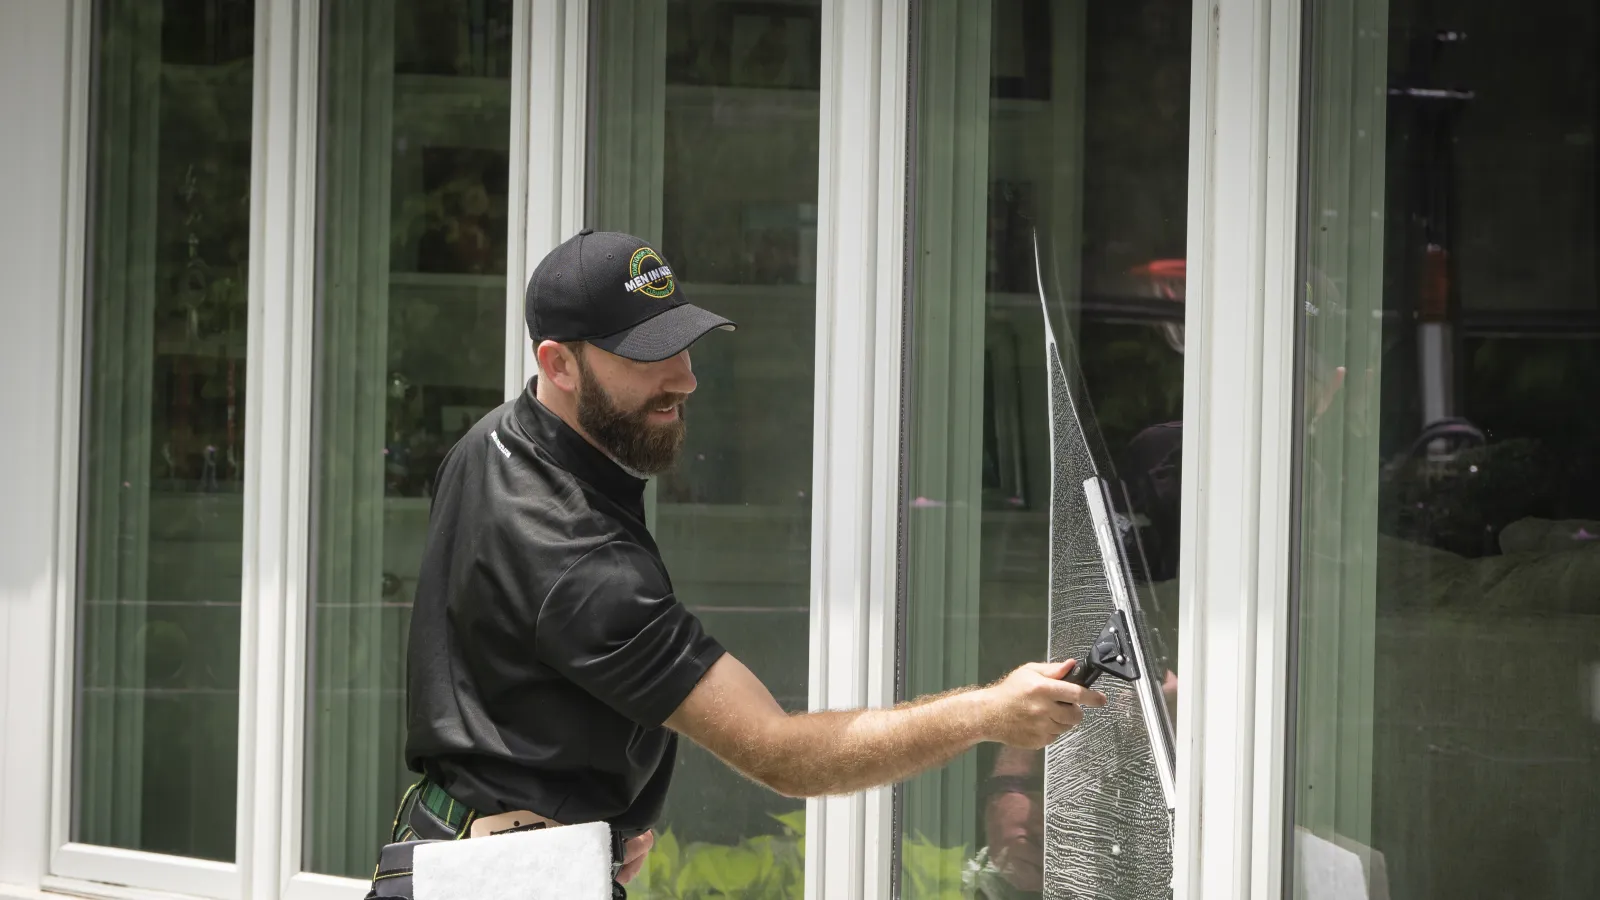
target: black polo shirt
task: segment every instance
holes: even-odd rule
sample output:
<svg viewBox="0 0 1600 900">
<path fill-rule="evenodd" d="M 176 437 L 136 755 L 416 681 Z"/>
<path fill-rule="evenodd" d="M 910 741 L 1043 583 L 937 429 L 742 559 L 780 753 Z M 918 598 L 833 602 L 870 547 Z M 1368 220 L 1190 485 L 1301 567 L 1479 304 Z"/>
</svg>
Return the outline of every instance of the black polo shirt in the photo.
<svg viewBox="0 0 1600 900">
<path fill-rule="evenodd" d="M 603 820 L 629 835 L 653 826 L 662 808 L 672 772 L 677 736 L 661 726 L 724 650 L 678 601 L 643 514 L 644 481 L 634 478 L 537 401 L 532 382 L 523 395 L 484 418 L 450 451 L 439 470 L 410 628 L 406 762 L 413 771 L 427 774 L 457 800 L 484 813 L 525 809 L 570 825 Z"/>
</svg>

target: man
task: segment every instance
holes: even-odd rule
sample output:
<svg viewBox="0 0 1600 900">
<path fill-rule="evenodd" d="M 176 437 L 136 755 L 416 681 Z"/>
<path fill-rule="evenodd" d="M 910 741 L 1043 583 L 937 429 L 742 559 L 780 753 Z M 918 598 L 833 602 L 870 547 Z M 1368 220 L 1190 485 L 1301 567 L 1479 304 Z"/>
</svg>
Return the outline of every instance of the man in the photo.
<svg viewBox="0 0 1600 900">
<path fill-rule="evenodd" d="M 987 842 L 967 864 L 963 872 L 964 894 L 973 900 L 1030 900 L 1043 892 L 1043 754 L 1004 746 L 997 754 L 990 777 L 980 786 L 979 800 L 984 812 L 984 835 Z"/>
<path fill-rule="evenodd" d="M 627 840 L 619 884 L 639 872 L 669 786 L 678 736 L 688 736 L 747 777 L 791 797 L 845 793 L 906 779 L 986 741 L 1039 749 L 1081 721 L 1081 706 L 1103 706 L 1104 695 L 1062 682 L 1072 663 L 1024 665 L 1000 683 L 906 703 L 894 709 L 786 714 L 755 675 L 723 649 L 679 601 L 643 515 L 644 478 L 672 467 L 685 439 L 684 403 L 697 386 L 687 348 L 702 336 L 734 324 L 687 302 L 666 260 L 636 237 L 585 230 L 542 260 L 527 289 L 526 315 L 540 373 L 525 393 L 476 424 L 448 454 L 438 474 L 410 632 L 406 762 L 424 778 L 401 802 L 393 840 L 446 839 L 528 824 L 607 822 Z"/>
</svg>

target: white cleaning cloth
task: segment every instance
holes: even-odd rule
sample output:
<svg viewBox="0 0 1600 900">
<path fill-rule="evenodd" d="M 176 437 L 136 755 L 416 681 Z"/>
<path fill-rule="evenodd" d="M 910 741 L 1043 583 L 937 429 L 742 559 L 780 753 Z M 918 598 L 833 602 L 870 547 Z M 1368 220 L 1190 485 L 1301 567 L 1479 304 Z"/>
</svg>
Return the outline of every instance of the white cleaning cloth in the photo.
<svg viewBox="0 0 1600 900">
<path fill-rule="evenodd" d="M 413 863 L 413 893 L 415 900 L 611 900 L 611 826 L 602 822 L 420 845 L 415 848 Z"/>
</svg>

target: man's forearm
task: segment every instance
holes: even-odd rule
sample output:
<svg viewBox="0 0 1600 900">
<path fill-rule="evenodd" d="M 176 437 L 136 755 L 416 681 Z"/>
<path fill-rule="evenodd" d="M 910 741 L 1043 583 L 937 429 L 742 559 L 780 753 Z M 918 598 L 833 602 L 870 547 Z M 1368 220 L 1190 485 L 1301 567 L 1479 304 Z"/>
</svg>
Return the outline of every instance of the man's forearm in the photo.
<svg viewBox="0 0 1600 900">
<path fill-rule="evenodd" d="M 748 774 L 785 795 L 798 797 L 848 793 L 902 780 L 944 764 L 985 739 L 982 694 L 973 688 L 899 704 L 896 708 L 817 712 L 788 716 L 774 723 L 758 746 L 751 746 Z"/>
<path fill-rule="evenodd" d="M 920 699 L 889 710 L 836 711 L 787 715 L 760 681 L 740 661 L 726 654 L 716 661 L 664 724 L 697 742 L 737 770 L 775 790 L 794 797 L 853 792 L 898 781 L 943 764 L 984 740 L 1028 748 L 1043 748 L 1082 720 L 1082 705 L 1103 706 L 1104 695 L 1064 681 L 1072 663 L 1028 663 L 992 685 Z"/>
</svg>

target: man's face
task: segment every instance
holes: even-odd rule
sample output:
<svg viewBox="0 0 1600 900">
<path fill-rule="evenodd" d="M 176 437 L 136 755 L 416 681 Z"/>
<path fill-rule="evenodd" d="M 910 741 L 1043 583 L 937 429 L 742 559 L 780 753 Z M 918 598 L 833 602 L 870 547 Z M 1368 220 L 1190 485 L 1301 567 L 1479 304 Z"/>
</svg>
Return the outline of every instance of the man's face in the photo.
<svg viewBox="0 0 1600 900">
<path fill-rule="evenodd" d="M 687 352 L 657 363 L 640 363 L 626 360 L 589 346 L 575 348 L 580 381 L 576 405 L 579 424 L 613 459 L 638 474 L 653 475 L 670 469 L 677 461 L 686 437 L 685 402 L 696 385 Z"/>
<path fill-rule="evenodd" d="M 1043 890 L 1043 808 L 1042 795 L 1037 793 L 1006 792 L 992 797 L 986 811 L 985 824 L 992 862 L 1006 882 L 1021 891 L 1036 892 Z"/>
</svg>

